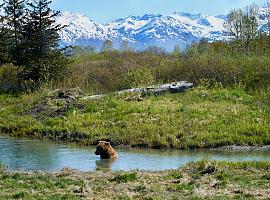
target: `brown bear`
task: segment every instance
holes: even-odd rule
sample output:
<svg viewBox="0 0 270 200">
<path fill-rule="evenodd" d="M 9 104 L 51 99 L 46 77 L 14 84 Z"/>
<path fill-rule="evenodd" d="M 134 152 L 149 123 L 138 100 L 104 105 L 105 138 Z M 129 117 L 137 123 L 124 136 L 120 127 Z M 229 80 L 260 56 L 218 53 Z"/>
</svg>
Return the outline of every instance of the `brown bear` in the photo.
<svg viewBox="0 0 270 200">
<path fill-rule="evenodd" d="M 118 157 L 118 155 L 116 151 L 114 150 L 110 144 L 110 142 L 102 141 L 101 140 L 97 146 L 95 153 L 95 155 L 100 155 L 100 158 L 103 159 L 113 159 Z"/>
</svg>

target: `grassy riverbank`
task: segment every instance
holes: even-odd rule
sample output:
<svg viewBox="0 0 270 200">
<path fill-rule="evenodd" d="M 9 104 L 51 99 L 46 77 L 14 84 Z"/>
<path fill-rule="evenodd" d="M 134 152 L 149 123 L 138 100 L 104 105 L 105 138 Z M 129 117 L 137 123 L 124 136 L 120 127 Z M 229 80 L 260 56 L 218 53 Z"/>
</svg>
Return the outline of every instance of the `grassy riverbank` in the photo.
<svg viewBox="0 0 270 200">
<path fill-rule="evenodd" d="M 191 199 L 269 199 L 270 191 L 270 176 L 269 172 L 270 168 L 270 163 L 264 162 L 246 162 L 238 163 L 201 161 L 201 162 L 190 164 L 181 169 L 158 172 L 146 172 L 142 171 L 124 172 L 104 172 L 100 171 L 87 173 L 69 170 L 64 170 L 61 172 L 52 174 L 34 173 L 10 173 L 0 169 L 0 199 L 94 199 Z"/>
<path fill-rule="evenodd" d="M 48 91 L 19 95 L 0 95 L 0 132 L 9 133 L 14 136 L 47 137 L 56 140 L 81 143 L 86 145 L 95 144 L 99 140 L 109 140 L 115 145 L 130 145 L 135 147 L 168 148 L 186 149 L 191 148 L 207 148 L 231 145 L 270 145 L 270 133 L 267 92 L 248 93 L 238 88 L 229 89 L 220 87 L 208 88 L 200 86 L 181 94 L 166 94 L 159 96 L 150 95 L 142 96 L 134 94 L 107 97 L 101 100 L 88 100 L 63 98 L 53 95 Z"/>
</svg>

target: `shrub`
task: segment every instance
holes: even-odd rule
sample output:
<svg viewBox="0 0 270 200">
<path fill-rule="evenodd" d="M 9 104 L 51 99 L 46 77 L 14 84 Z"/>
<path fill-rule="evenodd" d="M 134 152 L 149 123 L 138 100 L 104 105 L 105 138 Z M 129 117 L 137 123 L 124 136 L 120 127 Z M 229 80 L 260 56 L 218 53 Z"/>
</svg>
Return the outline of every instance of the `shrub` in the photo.
<svg viewBox="0 0 270 200">
<path fill-rule="evenodd" d="M 139 67 L 141 68 L 136 68 L 129 71 L 123 78 L 122 84 L 121 87 L 126 88 L 132 88 L 142 86 L 148 86 L 154 84 L 155 82 L 153 74 L 149 68 L 145 67 Z"/>
<path fill-rule="evenodd" d="M 11 65 L 3 65 L 5 66 L 0 66 L 0 92 L 15 92 L 20 90 L 20 86 L 18 82 L 18 78 L 17 69 L 15 66 Z"/>
<path fill-rule="evenodd" d="M 198 82 L 201 80 L 205 80 L 212 85 L 219 83 L 225 86 L 244 85 L 247 89 L 251 89 L 264 88 L 268 86 L 270 82 L 270 59 L 265 56 L 253 56 L 239 55 L 236 57 L 229 54 L 225 55 L 214 54 L 206 53 L 208 54 L 203 54 L 186 58 L 186 62 L 184 64 L 183 71 L 182 73 L 184 78 L 194 82 Z"/>
</svg>

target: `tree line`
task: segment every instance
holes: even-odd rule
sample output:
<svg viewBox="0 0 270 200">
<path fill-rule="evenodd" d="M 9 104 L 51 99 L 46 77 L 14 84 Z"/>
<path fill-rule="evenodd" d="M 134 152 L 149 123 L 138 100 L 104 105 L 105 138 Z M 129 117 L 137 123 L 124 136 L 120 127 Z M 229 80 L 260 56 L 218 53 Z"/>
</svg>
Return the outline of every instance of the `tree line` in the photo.
<svg viewBox="0 0 270 200">
<path fill-rule="evenodd" d="M 31 82 L 34 87 L 38 87 L 42 84 L 58 77 L 61 70 L 68 61 L 68 60 L 63 51 L 59 46 L 59 38 L 58 31 L 64 28 L 55 23 L 55 17 L 59 15 L 60 11 L 55 11 L 50 8 L 51 0 L 35 0 L 31 1 L 23 0 L 4 0 L 2 5 L 0 5 L 1 12 L 3 13 L 0 17 L 0 64 L 12 63 L 13 65 L 17 67 L 17 71 L 18 79 L 22 84 Z"/>
</svg>

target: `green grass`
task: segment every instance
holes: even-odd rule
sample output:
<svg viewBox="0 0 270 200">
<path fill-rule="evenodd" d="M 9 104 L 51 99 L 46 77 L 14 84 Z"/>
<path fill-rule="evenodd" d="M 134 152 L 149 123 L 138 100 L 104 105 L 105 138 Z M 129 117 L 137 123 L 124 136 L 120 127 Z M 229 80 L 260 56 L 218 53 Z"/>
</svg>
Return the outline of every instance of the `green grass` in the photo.
<svg viewBox="0 0 270 200">
<path fill-rule="evenodd" d="M 2 172 L 6 169 L 4 165 L 0 163 L 0 172 Z"/>
<path fill-rule="evenodd" d="M 213 88 L 197 87 L 183 94 L 166 94 L 159 96 L 152 95 L 140 98 L 139 102 L 136 94 L 132 95 L 110 96 L 98 101 L 87 100 L 78 100 L 70 105 L 65 113 L 60 116 L 51 117 L 49 111 L 32 116 L 27 112 L 40 104 L 45 98 L 46 92 L 22 95 L 18 96 L 0 95 L 0 131 L 8 133 L 15 136 L 46 137 L 56 140 L 62 140 L 80 143 L 85 145 L 94 144 L 99 140 L 109 140 L 116 145 L 130 145 L 136 147 L 165 148 L 191 149 L 194 148 L 211 148 L 229 145 L 270 145 L 270 134 L 269 117 L 267 111 L 267 100 L 265 91 L 260 94 L 248 93 L 241 89 L 237 88 L 230 89 L 226 88 Z M 51 100 L 46 102 L 50 109 L 61 109 L 65 103 L 63 100 Z M 79 108 L 78 105 L 84 106 Z"/>
<path fill-rule="evenodd" d="M 77 180 L 64 177 L 56 177 L 52 175 L 46 174 L 48 175 L 36 174 L 28 174 L 16 173 L 12 174 L 2 172 L 0 175 L 0 187 L 1 191 L 0 195 L 0 199 L 60 199 L 81 199 L 79 192 L 84 185 L 82 180 Z"/>
<path fill-rule="evenodd" d="M 269 199 L 270 187 L 269 176 L 270 162 L 221 162 L 199 161 L 201 162 L 191 163 L 180 169 L 156 172 L 139 171 L 133 172 L 110 172 L 106 171 L 84 172 L 66 170 L 56 173 L 51 174 L 47 173 L 24 173 L 0 172 L 0 199 L 84 199 L 213 199 Z M 200 173 L 209 168 L 216 168 L 215 172 L 211 173 Z"/>
<path fill-rule="evenodd" d="M 119 174 L 113 178 L 111 179 L 110 180 L 110 181 L 114 181 L 118 183 L 124 183 L 132 181 L 135 181 L 137 178 L 137 174 L 135 173 L 122 173 L 124 174 Z"/>
</svg>

